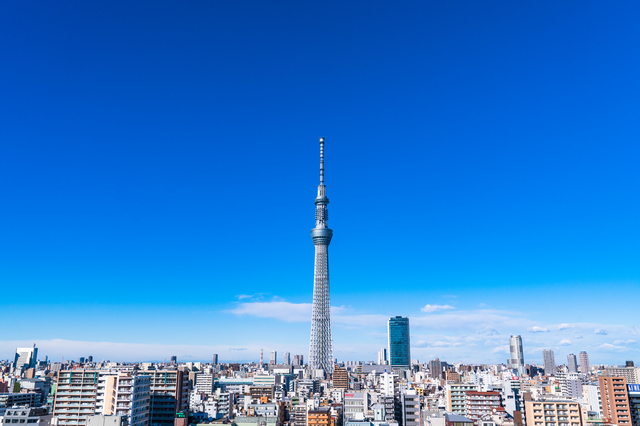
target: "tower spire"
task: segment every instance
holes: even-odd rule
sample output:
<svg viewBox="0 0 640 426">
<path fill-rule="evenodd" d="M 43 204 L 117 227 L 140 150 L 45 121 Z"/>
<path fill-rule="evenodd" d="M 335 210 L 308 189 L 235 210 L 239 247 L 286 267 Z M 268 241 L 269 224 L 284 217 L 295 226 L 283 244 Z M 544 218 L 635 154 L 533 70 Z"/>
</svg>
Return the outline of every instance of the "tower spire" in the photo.
<svg viewBox="0 0 640 426">
<path fill-rule="evenodd" d="M 320 140 L 320 185 L 324 185 L 324 138 L 321 137 Z"/>
<path fill-rule="evenodd" d="M 328 211 L 327 205 L 329 201 L 326 195 L 326 188 L 324 184 L 324 138 L 320 138 L 320 183 L 318 187 L 318 194 L 315 200 L 316 210 L 315 214 L 316 222 L 316 227 L 310 231 L 315 248 L 314 284 L 309 362 L 310 369 L 315 373 L 322 370 L 322 374 L 332 374 L 334 366 L 330 314 L 330 293 L 328 259 L 328 247 L 332 238 L 333 231 L 327 227 Z"/>
</svg>

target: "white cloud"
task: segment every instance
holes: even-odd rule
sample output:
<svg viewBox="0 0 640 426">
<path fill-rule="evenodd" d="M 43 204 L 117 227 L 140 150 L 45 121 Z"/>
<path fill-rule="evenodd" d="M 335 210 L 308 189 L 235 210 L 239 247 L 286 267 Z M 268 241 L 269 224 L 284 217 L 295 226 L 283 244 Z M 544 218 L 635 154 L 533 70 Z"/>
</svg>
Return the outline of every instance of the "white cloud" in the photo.
<svg viewBox="0 0 640 426">
<path fill-rule="evenodd" d="M 629 344 L 636 344 L 637 342 L 637 341 L 630 339 L 628 340 L 617 340 L 613 342 L 614 345 Z"/>
<path fill-rule="evenodd" d="M 510 349 L 509 345 L 502 345 L 497 347 L 492 350 L 492 353 L 504 353 L 508 354 L 510 353 Z"/>
<path fill-rule="evenodd" d="M 567 339 L 564 339 L 559 342 L 559 345 L 566 346 L 571 345 L 572 343 L 571 341 Z"/>
<path fill-rule="evenodd" d="M 254 296 L 250 295 L 241 294 L 236 297 L 240 300 L 244 299 L 251 298 Z"/>
<path fill-rule="evenodd" d="M 456 308 L 455 307 L 448 305 L 432 305 L 428 304 L 421 308 L 421 311 L 429 313 L 446 310 L 453 310 Z"/>
<path fill-rule="evenodd" d="M 571 328 L 574 328 L 574 326 L 570 324 L 566 323 L 562 323 L 557 326 L 557 330 L 563 330 Z"/>
<path fill-rule="evenodd" d="M 530 332 L 535 333 L 544 332 L 548 332 L 549 330 L 549 329 L 537 326 L 532 326 L 534 327 L 529 327 L 527 330 Z"/>
<path fill-rule="evenodd" d="M 460 346 L 462 344 L 459 342 L 437 341 L 431 342 L 423 340 L 419 340 L 415 345 L 411 345 L 420 348 L 443 348 Z"/>
<path fill-rule="evenodd" d="M 594 330 L 595 335 L 596 334 L 603 335 L 608 335 L 608 331 L 604 329 L 600 328 L 598 328 Z"/>
<path fill-rule="evenodd" d="M 621 352 L 627 350 L 627 348 L 620 346 L 613 345 L 608 343 L 604 343 L 606 344 L 599 345 L 596 349 L 610 350 L 613 351 Z"/>
</svg>

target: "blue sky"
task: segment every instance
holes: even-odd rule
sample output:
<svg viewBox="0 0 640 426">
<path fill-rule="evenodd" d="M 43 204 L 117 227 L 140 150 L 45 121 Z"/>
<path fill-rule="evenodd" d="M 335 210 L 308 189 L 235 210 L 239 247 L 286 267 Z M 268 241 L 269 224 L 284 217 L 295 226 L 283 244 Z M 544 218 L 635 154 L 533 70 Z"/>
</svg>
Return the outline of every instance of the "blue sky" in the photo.
<svg viewBox="0 0 640 426">
<path fill-rule="evenodd" d="M 4 325 L 0 340 L 0 358 L 11 358 L 15 347 L 34 342 L 52 359 L 86 357 L 117 360 L 208 359 L 214 351 L 223 360 L 256 360 L 260 349 L 307 354 L 313 267 L 312 226 L 318 162 L 318 137 L 326 137 L 326 178 L 334 236 L 330 254 L 335 353 L 339 360 L 372 359 L 386 341 L 386 317 L 403 314 L 412 318 L 412 358 L 426 361 L 437 356 L 450 362 L 505 362 L 509 334 L 523 334 L 526 360 L 540 363 L 542 347 L 555 348 L 558 362 L 585 349 L 594 363 L 618 364 L 639 355 L 639 159 L 640 109 L 639 5 L 635 2 L 413 2 L 188 2 L 111 2 L 102 4 L 40 1 L 0 3 L 0 147 L 0 222 L 0 306 Z"/>
</svg>

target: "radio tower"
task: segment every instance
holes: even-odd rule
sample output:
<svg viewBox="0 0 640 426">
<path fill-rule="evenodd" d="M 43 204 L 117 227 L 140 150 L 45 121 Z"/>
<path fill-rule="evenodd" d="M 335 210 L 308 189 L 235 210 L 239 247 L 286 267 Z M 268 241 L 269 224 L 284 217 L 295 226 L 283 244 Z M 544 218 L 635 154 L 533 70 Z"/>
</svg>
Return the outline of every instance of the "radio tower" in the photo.
<svg viewBox="0 0 640 426">
<path fill-rule="evenodd" d="M 316 209 L 316 227 L 310 231 L 315 248 L 315 261 L 313 302 L 309 362 L 310 370 L 323 370 L 325 374 L 332 374 L 334 365 L 333 360 L 330 312 L 330 293 L 328 259 L 328 249 L 333 231 L 327 227 L 328 213 L 327 205 L 329 201 L 326 195 L 326 188 L 324 184 L 324 138 L 320 138 L 320 183 L 318 187 L 318 194 L 315 201 Z"/>
</svg>

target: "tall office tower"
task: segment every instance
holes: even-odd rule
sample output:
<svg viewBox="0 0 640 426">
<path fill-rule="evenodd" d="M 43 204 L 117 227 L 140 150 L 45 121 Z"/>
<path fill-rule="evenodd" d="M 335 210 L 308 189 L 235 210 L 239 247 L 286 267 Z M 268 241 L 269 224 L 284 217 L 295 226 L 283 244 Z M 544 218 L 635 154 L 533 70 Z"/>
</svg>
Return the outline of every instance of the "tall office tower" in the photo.
<svg viewBox="0 0 640 426">
<path fill-rule="evenodd" d="M 87 362 L 90 363 L 94 362 L 93 361 L 93 356 L 91 355 L 90 354 L 87 358 Z"/>
<path fill-rule="evenodd" d="M 568 369 L 570 373 L 577 373 L 578 371 L 578 367 L 577 358 L 574 354 L 570 354 L 567 356 L 568 364 Z"/>
<path fill-rule="evenodd" d="M 325 374 L 332 374 L 334 365 L 333 358 L 330 312 L 330 293 L 328 259 L 328 247 L 332 238 L 332 230 L 327 227 L 328 215 L 327 205 L 329 201 L 326 195 L 326 188 L 324 184 L 324 138 L 320 138 L 320 182 L 315 202 L 316 208 L 316 227 L 310 231 L 315 248 L 314 289 L 313 297 L 312 316 L 309 361 L 310 370 L 323 370 Z"/>
<path fill-rule="evenodd" d="M 271 351 L 270 355 L 270 359 L 269 364 L 273 365 L 277 364 L 277 352 L 275 351 Z"/>
<path fill-rule="evenodd" d="M 510 369 L 516 369 L 521 375 L 524 370 L 524 359 L 523 350 L 522 339 L 520 335 L 512 335 L 510 338 L 510 351 L 511 357 L 508 363 Z"/>
<path fill-rule="evenodd" d="M 170 361 L 172 364 L 176 364 L 177 362 L 177 358 L 174 354 L 174 356 L 171 356 Z"/>
<path fill-rule="evenodd" d="M 283 361 L 284 365 L 291 365 L 291 359 L 289 351 L 284 353 Z"/>
<path fill-rule="evenodd" d="M 554 375 L 555 373 L 555 364 L 554 351 L 550 349 L 543 349 L 543 354 L 544 370 L 546 375 Z"/>
<path fill-rule="evenodd" d="M 587 374 L 589 373 L 589 359 L 588 354 L 584 351 L 583 351 L 579 353 L 579 361 L 580 365 L 579 366 L 580 373 Z"/>
<path fill-rule="evenodd" d="M 215 365 L 219 364 L 218 363 L 218 354 L 213 354 L 212 364 L 213 363 Z"/>
<path fill-rule="evenodd" d="M 32 348 L 17 348 L 14 361 L 14 367 L 17 371 L 24 367 L 25 369 L 34 368 L 36 367 L 37 354 L 38 348 L 37 350 L 35 343 Z"/>
<path fill-rule="evenodd" d="M 381 348 L 381 349 L 378 353 L 378 364 L 381 365 L 386 365 L 387 363 L 387 348 Z"/>
<path fill-rule="evenodd" d="M 303 355 L 298 354 L 294 354 L 293 359 L 293 365 L 296 366 L 303 366 L 304 364 L 303 359 Z"/>
<path fill-rule="evenodd" d="M 397 316 L 389 319 L 388 324 L 389 363 L 393 367 L 409 368 L 411 360 L 410 355 L 410 343 L 409 322 L 409 318 L 405 317 Z"/>
</svg>

